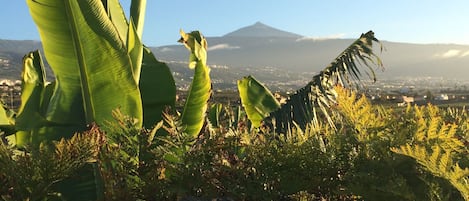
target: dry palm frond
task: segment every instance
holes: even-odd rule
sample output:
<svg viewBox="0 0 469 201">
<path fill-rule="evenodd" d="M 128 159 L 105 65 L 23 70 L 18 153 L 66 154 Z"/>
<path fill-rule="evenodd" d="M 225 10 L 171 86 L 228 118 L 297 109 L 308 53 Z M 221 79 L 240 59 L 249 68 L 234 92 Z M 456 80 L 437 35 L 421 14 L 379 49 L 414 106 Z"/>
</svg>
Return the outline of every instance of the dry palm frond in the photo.
<svg viewBox="0 0 469 201">
<path fill-rule="evenodd" d="M 309 122 L 317 123 L 318 118 L 318 114 L 316 110 L 320 110 L 331 124 L 334 125 L 327 109 L 334 103 L 335 95 L 334 86 L 338 84 L 344 86 L 357 86 L 360 82 L 361 72 L 359 66 L 366 66 L 368 70 L 366 73 L 374 82 L 376 78 L 372 64 L 382 68 L 383 66 L 381 60 L 373 51 L 373 42 L 380 42 L 374 36 L 374 32 L 370 31 L 362 35 L 347 48 L 323 70 L 313 77 L 311 81 L 304 87 L 296 91 L 280 109 L 270 114 L 274 121 L 278 132 L 283 132 L 293 125 L 292 122 L 296 122 L 303 130 Z"/>
</svg>

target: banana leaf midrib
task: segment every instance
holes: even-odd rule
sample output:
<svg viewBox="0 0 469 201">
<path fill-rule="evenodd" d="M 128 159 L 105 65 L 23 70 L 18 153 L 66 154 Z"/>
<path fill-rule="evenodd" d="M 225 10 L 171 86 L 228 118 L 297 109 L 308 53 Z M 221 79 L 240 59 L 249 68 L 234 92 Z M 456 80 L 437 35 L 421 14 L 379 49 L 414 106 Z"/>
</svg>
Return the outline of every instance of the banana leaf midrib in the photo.
<svg viewBox="0 0 469 201">
<path fill-rule="evenodd" d="M 85 55 L 81 43 L 77 27 L 76 16 L 72 11 L 71 4 L 70 0 L 65 2 L 66 13 L 68 18 L 71 23 L 69 23 L 71 31 L 72 40 L 75 51 L 77 57 L 78 65 L 82 67 L 79 68 L 82 93 L 83 102 L 86 121 L 86 123 L 92 123 L 94 120 L 94 109 L 92 105 L 91 95 L 91 91 L 89 87 L 89 83 L 87 79 L 88 77 L 87 73 L 85 69 L 88 67 L 84 59 Z"/>
</svg>

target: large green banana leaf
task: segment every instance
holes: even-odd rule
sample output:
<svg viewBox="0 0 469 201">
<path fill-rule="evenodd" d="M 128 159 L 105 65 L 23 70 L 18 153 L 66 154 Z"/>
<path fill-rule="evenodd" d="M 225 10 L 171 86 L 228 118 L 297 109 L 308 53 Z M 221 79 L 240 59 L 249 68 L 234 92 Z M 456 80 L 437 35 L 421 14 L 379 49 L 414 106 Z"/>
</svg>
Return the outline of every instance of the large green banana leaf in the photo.
<svg viewBox="0 0 469 201">
<path fill-rule="evenodd" d="M 189 67 L 191 68 L 195 68 L 194 77 L 190 87 L 181 118 L 186 133 L 191 136 L 195 137 L 198 135 L 204 124 L 208 101 L 211 95 L 211 82 L 209 74 L 210 70 L 206 64 L 207 60 L 207 43 L 205 38 L 197 30 L 190 33 L 184 33 L 181 29 L 181 38 L 180 40 L 190 52 Z"/>
<path fill-rule="evenodd" d="M 142 39 L 143 31 L 144 20 L 145 18 L 146 0 L 132 0 L 131 5 L 130 11 L 130 15 L 134 23 L 136 28 L 136 32 L 140 39 L 141 37 Z"/>
<path fill-rule="evenodd" d="M 139 85 L 142 97 L 143 106 L 144 124 L 145 128 L 150 128 L 162 120 L 162 113 L 166 106 L 174 106 L 176 95 L 176 87 L 174 79 L 167 65 L 163 62 L 159 62 L 148 48 L 144 48 L 144 51 L 141 76 Z"/>
<path fill-rule="evenodd" d="M 130 12 L 131 22 L 129 23 L 126 18 L 121 6 L 118 0 L 102 0 L 107 10 L 107 12 L 111 20 L 116 27 L 120 37 L 123 41 L 127 41 L 127 45 L 134 69 L 134 78 L 139 85 L 142 98 L 143 110 L 143 123 L 144 127 L 148 128 L 152 127 L 156 123 L 162 120 L 162 112 L 166 106 L 174 106 L 176 94 L 176 88 L 174 79 L 167 65 L 163 62 L 159 62 L 148 48 L 144 48 L 140 40 L 142 37 L 146 4 L 146 0 L 132 0 Z M 133 29 L 132 33 L 129 29 Z"/>
<path fill-rule="evenodd" d="M 65 0 L 43 0 L 39 1 L 27 0 L 31 15 L 38 28 L 48 62 L 56 76 L 56 83 L 43 117 L 49 123 L 38 131 L 42 134 L 46 133 L 55 133 L 59 130 L 79 130 L 91 123 L 101 124 L 112 119 L 111 111 L 118 108 L 125 114 L 135 118 L 142 122 L 142 104 L 135 73 L 140 68 L 133 65 L 141 56 L 131 53 L 135 49 L 138 53 L 139 40 L 134 27 L 129 25 L 127 35 L 134 35 L 133 38 L 123 41 L 119 32 L 106 12 L 113 9 L 107 4 L 107 9 L 100 0 L 85 0 L 81 1 Z M 125 47 L 130 43 L 132 48 Z M 62 133 L 61 135 L 68 135 L 71 133 Z"/>
<path fill-rule="evenodd" d="M 280 104 L 278 102 L 269 90 L 252 76 L 246 76 L 242 80 L 238 80 L 238 89 L 242 104 L 254 128 L 255 127 L 259 127 L 264 119 L 270 115 L 270 113 L 280 108 Z"/>
<path fill-rule="evenodd" d="M 145 10 L 146 0 L 133 0 L 131 4 L 131 11 L 130 22 L 128 22 L 124 12 L 121 5 L 118 0 L 102 0 L 105 9 L 112 23 L 116 28 L 116 30 L 121 40 L 125 42 L 131 60 L 134 77 L 137 83 L 139 82 L 141 69 L 141 65 L 143 54 L 143 45 L 141 41 L 143 29 L 144 21 Z"/>
</svg>

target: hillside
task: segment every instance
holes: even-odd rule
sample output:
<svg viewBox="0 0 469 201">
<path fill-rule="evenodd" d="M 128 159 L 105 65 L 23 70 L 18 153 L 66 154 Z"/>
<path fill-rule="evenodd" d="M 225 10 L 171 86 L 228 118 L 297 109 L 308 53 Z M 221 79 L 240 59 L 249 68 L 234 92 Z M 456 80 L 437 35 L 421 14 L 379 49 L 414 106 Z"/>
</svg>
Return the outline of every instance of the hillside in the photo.
<svg viewBox="0 0 469 201">
<path fill-rule="evenodd" d="M 337 39 L 317 40 L 274 28 L 258 22 L 252 25 L 238 29 L 219 37 L 208 37 L 208 63 L 213 67 L 212 78 L 216 81 L 215 85 L 231 88 L 235 86 L 236 80 L 251 73 L 263 81 L 270 82 L 274 85 L 289 82 L 285 85 L 297 84 L 302 85 L 316 72 L 322 69 L 327 65 L 343 50 L 355 40 L 353 39 Z M 452 44 L 417 44 L 382 41 L 385 49 L 381 54 L 378 46 L 375 51 L 380 54 L 385 66 L 385 71 L 377 73 L 380 79 L 391 79 L 405 77 L 437 77 L 466 80 L 469 73 L 469 46 Z M 1 72 L 0 79 L 18 79 L 21 71 L 21 61 L 24 54 L 31 50 L 41 49 L 40 43 L 36 41 L 22 41 L 0 40 L 0 59 L 9 60 L 9 65 L 4 67 L 0 61 Z M 186 76 L 178 78 L 178 83 L 181 87 L 190 80 L 191 72 L 184 66 L 188 59 L 188 51 L 181 45 L 169 45 L 171 46 L 151 47 L 156 57 L 169 63 L 175 75 Z M 378 32 L 375 36 L 380 39 Z M 292 81 L 301 80 L 296 83 Z"/>
</svg>

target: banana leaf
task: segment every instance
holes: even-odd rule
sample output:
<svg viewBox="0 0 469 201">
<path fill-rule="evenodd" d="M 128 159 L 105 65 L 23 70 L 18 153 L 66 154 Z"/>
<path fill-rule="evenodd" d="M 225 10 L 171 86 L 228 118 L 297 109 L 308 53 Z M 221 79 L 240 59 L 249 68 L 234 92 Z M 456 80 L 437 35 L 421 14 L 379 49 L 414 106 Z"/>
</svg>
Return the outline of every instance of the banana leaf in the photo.
<svg viewBox="0 0 469 201">
<path fill-rule="evenodd" d="M 170 106 L 174 107 L 176 95 L 176 87 L 174 79 L 167 65 L 163 62 L 159 62 L 148 48 L 144 48 L 144 51 L 141 76 L 139 85 L 142 97 L 144 121 L 144 127 L 149 128 L 153 127 L 157 123 L 163 120 L 162 113 L 165 109 L 166 106 Z"/>
<path fill-rule="evenodd" d="M 130 14 L 131 18 L 133 21 L 135 25 L 136 32 L 139 38 L 141 39 L 143 34 L 143 28 L 145 16 L 146 10 L 145 12 L 146 6 L 146 0 L 133 0 L 131 1 Z"/>
<path fill-rule="evenodd" d="M 120 40 L 124 42 L 127 41 L 127 37 L 129 26 L 129 24 L 125 14 L 119 0 L 102 0 L 103 5 L 106 11 L 109 18 L 115 26 L 117 31 L 119 35 Z"/>
<path fill-rule="evenodd" d="M 164 63 L 157 60 L 152 53 L 149 48 L 144 47 L 140 40 L 142 37 L 146 4 L 146 0 L 135 0 L 131 2 L 130 13 L 130 24 L 126 18 L 121 5 L 118 0 L 103 0 L 104 5 L 111 20 L 116 27 L 122 41 L 127 41 L 127 45 L 134 69 L 134 78 L 139 85 L 143 107 L 143 126 L 147 128 L 153 127 L 156 123 L 162 120 L 162 112 L 166 106 L 174 106 L 176 94 L 176 89 L 175 82 L 168 66 Z"/>
<path fill-rule="evenodd" d="M 220 126 L 221 118 L 221 114 L 223 110 L 223 105 L 219 103 L 215 103 L 217 104 L 212 105 L 209 110 L 209 117 L 208 117 L 210 122 L 212 126 L 216 128 Z"/>
<path fill-rule="evenodd" d="M 280 104 L 278 102 L 269 90 L 252 76 L 248 76 L 238 81 L 238 89 L 242 104 L 246 112 L 248 117 L 252 124 L 252 126 L 256 128 L 260 126 L 263 120 L 270 115 L 270 113 L 280 108 Z"/>
<path fill-rule="evenodd" d="M 9 109 L 0 101 L 0 133 L 3 132 L 4 132 L 5 135 L 10 135 L 15 133 L 15 119 L 16 113 L 13 111 Z"/>
<path fill-rule="evenodd" d="M 44 135 L 44 139 L 54 139 L 72 134 L 68 131 L 75 131 L 83 129 L 87 125 L 95 122 L 99 125 L 112 119 L 112 110 L 119 108 L 124 114 L 136 118 L 141 124 L 143 116 L 141 98 L 134 72 L 139 68 L 134 65 L 139 58 L 130 54 L 133 50 L 126 47 L 127 43 L 138 49 L 139 43 L 138 35 L 125 42 L 121 38 L 119 32 L 107 14 L 107 9 L 100 0 L 74 1 L 64 0 L 46 0 L 40 1 L 27 0 L 31 15 L 37 26 L 42 40 L 46 58 L 56 77 L 56 82 L 50 99 L 47 103 L 46 110 L 40 119 L 44 127 L 37 129 L 37 135 Z M 128 35 L 135 34 L 135 29 L 129 26 Z"/>
<path fill-rule="evenodd" d="M 206 64 L 207 58 L 207 43 L 205 38 L 197 30 L 190 33 L 186 33 L 181 30 L 181 38 L 179 42 L 183 43 L 190 52 L 189 67 L 195 69 L 193 81 L 192 81 L 181 117 L 182 123 L 185 128 L 185 133 L 193 137 L 197 137 L 204 124 L 208 101 L 211 95 L 211 80 L 209 75 L 210 69 Z"/>
</svg>

